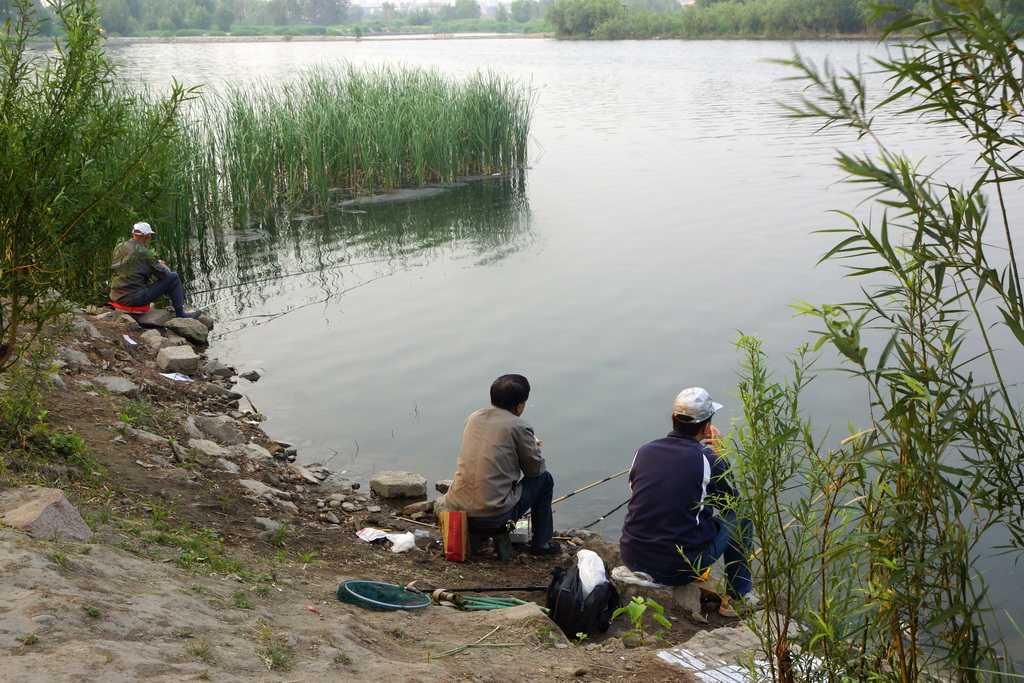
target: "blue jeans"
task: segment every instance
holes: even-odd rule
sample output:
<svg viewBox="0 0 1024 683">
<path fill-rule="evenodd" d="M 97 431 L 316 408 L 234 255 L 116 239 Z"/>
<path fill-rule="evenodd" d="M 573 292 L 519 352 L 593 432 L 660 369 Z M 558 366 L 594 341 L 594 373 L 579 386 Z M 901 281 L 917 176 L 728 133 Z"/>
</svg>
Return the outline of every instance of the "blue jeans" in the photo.
<svg viewBox="0 0 1024 683">
<path fill-rule="evenodd" d="M 176 313 L 180 314 L 183 310 L 185 295 L 179 276 L 173 271 L 163 278 L 156 280 L 147 286 L 146 292 L 129 304 L 133 306 L 143 306 L 151 303 L 162 295 L 167 294 Z"/>
<path fill-rule="evenodd" d="M 719 530 L 710 545 L 700 552 L 680 557 L 682 565 L 679 569 L 654 568 L 641 562 L 633 562 L 623 557 L 624 564 L 632 571 L 639 571 L 649 574 L 655 582 L 670 586 L 686 585 L 699 577 L 700 573 L 714 564 L 723 555 L 729 595 L 734 598 L 743 596 L 751 590 L 753 585 L 750 569 L 746 554 L 752 540 L 752 526 L 748 520 L 738 519 L 734 511 L 728 511 L 714 518 Z"/>
<path fill-rule="evenodd" d="M 469 528 L 489 531 L 501 528 L 509 521 L 517 521 L 529 510 L 531 514 L 533 538 L 531 545 L 536 548 L 547 547 L 553 534 L 552 502 L 553 496 L 553 476 L 546 471 L 539 476 L 520 480 L 521 495 L 519 501 L 509 510 L 499 515 L 487 517 L 469 517 Z"/>
</svg>

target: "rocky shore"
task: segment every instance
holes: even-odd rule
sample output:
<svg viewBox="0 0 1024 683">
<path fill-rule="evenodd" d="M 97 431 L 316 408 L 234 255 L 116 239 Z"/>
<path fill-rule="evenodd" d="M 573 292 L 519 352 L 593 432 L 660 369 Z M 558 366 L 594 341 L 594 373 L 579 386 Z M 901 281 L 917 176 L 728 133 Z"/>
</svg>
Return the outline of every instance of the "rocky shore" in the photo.
<svg viewBox="0 0 1024 683">
<path fill-rule="evenodd" d="M 506 681 L 510 675 L 536 680 L 635 681 L 687 680 L 688 675 L 667 650 L 700 635 L 724 657 L 750 646 L 749 631 L 708 607 L 660 594 L 673 628 L 657 637 L 637 639 L 626 619 L 616 619 L 608 633 L 579 642 L 569 641 L 536 605 L 473 614 L 435 605 L 414 611 L 374 612 L 335 599 L 340 581 L 358 579 L 443 588 L 547 585 L 553 566 L 568 567 L 572 554 L 538 559 L 519 549 L 504 563 L 488 549 L 463 564 L 444 560 L 424 479 L 413 473 L 393 473 L 372 481 L 368 492 L 320 463 L 306 463 L 290 444 L 274 441 L 259 428 L 263 417 L 244 392 L 260 375 L 203 354 L 212 319 L 178 320 L 159 310 L 135 317 L 102 308 L 74 311 L 56 346 L 57 359 L 45 398 L 46 421 L 55 435 L 74 435 L 83 445 L 64 461 L 22 462 L 3 449 L 6 482 L 46 482 L 35 491 L 0 486 L 0 515 L 9 497 L 63 491 L 88 530 L 79 533 L 0 528 L 0 563 L 6 574 L 0 593 L 0 651 L 5 658 L 4 681 L 309 680 L 323 675 L 368 681 Z M 572 547 L 593 549 L 611 566 L 618 564 L 617 547 L 580 530 L 565 530 Z M 387 541 L 364 542 L 355 532 L 370 527 L 396 534 L 414 532 L 417 545 L 397 554 Z M 499 594 L 544 604 L 544 593 L 511 590 Z M 90 477 L 85 462 L 95 462 L 105 474 Z M 478 640 L 503 647 L 464 647 Z"/>
</svg>

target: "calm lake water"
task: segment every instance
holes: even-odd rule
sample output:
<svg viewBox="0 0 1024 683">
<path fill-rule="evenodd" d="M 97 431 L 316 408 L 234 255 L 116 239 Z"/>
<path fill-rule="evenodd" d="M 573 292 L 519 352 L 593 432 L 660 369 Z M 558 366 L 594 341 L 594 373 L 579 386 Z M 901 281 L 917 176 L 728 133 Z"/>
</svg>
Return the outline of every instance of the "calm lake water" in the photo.
<svg viewBox="0 0 1024 683">
<path fill-rule="evenodd" d="M 498 375 L 516 371 L 530 378 L 534 390 L 525 415 L 542 439 L 558 496 L 628 467 L 636 447 L 667 432 L 672 399 L 685 386 L 701 385 L 736 415 L 737 333 L 759 334 L 772 354 L 784 354 L 810 338 L 808 321 L 791 317 L 790 303 L 841 301 L 858 287 L 833 264 L 815 266 L 831 239 L 813 231 L 846 225 L 831 209 L 854 210 L 862 197 L 843 185 L 831 162 L 835 149 L 856 150 L 853 137 L 837 131 L 811 135 L 811 124 L 786 120 L 776 102 L 797 93 L 799 85 L 782 80 L 791 71 L 767 60 L 791 57 L 793 46 L 780 42 L 559 42 L 547 40 L 448 40 L 227 44 L 146 44 L 110 47 L 132 77 L 162 86 L 172 77 L 191 85 L 261 77 L 285 82 L 313 64 L 422 64 L 456 76 L 491 67 L 519 77 L 538 93 L 529 169 L 521 179 L 475 183 L 424 199 L 364 206 L 231 236 L 214 268 L 196 275 L 194 289 L 314 269 L 321 272 L 276 280 L 212 307 L 219 321 L 209 354 L 263 374 L 259 383 L 241 387 L 264 414 L 269 435 L 297 444 L 303 461 L 326 460 L 359 482 L 380 470 L 415 470 L 431 481 L 452 477 L 465 416 L 488 403 L 488 385 Z M 835 441 L 846 435 L 846 420 L 862 425 L 861 386 L 836 378 L 821 380 L 809 398 L 818 425 L 835 425 Z M 622 476 L 556 505 L 556 528 L 590 523 L 629 497 Z M 893 130 L 904 150 L 956 171 L 961 144 L 937 128 Z M 879 50 L 872 42 L 800 42 L 801 53 L 850 67 Z M 1019 569 L 1009 563 L 985 569 L 1015 616 L 1024 613 Z M 594 527 L 612 541 L 619 536 L 621 510 Z M 197 296 L 194 305 L 206 305 L 229 292 Z"/>
</svg>

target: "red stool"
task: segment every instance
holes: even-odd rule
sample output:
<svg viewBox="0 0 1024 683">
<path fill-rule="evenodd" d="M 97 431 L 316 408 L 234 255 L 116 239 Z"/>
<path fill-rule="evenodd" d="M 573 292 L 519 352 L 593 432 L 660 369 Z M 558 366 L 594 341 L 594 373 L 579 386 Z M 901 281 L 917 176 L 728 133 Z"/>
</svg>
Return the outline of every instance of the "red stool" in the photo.
<svg viewBox="0 0 1024 683">
<path fill-rule="evenodd" d="M 130 313 L 142 313 L 146 312 L 150 310 L 150 305 L 148 304 L 139 307 L 135 307 L 125 306 L 112 302 L 108 302 L 113 308 Z"/>
</svg>

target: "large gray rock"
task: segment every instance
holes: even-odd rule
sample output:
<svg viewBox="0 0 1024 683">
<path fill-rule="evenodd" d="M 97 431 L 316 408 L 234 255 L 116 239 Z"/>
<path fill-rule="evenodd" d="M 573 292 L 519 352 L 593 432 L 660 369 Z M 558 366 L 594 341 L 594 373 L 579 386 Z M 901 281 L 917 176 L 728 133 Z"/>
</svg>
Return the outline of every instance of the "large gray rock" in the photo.
<svg viewBox="0 0 1024 683">
<path fill-rule="evenodd" d="M 245 444 L 248 440 L 241 432 L 232 425 L 234 421 L 226 416 L 212 417 L 201 416 L 195 418 L 196 424 L 203 432 L 211 437 L 220 444 L 229 446 Z"/>
<path fill-rule="evenodd" d="M 372 476 L 369 483 L 372 491 L 382 498 L 388 499 L 397 498 L 419 497 L 426 495 L 426 479 L 420 475 L 411 472 L 393 471 L 383 471 Z"/>
<path fill-rule="evenodd" d="M 179 372 L 189 375 L 194 374 L 198 371 L 199 357 L 190 346 L 173 346 L 161 348 L 157 354 L 156 362 L 161 371 L 166 373 Z"/>
<path fill-rule="evenodd" d="M 62 491 L 57 489 L 34 486 L 27 486 L 6 491 L 0 494 L 0 520 L 6 525 L 25 532 L 36 538 L 81 542 L 89 541 L 92 537 L 93 533 L 75 509 L 67 500 Z"/>
<path fill-rule="evenodd" d="M 613 583 L 619 590 L 623 605 L 638 597 L 642 597 L 652 600 L 665 607 L 672 607 L 686 614 L 699 623 L 707 623 L 707 619 L 701 613 L 701 600 L 702 592 L 697 583 L 693 583 L 676 587 L 662 586 L 658 587 L 644 586 L 613 581 Z"/>
<path fill-rule="evenodd" d="M 61 359 L 65 361 L 68 367 L 74 370 L 79 370 L 85 367 L 93 366 L 88 356 L 82 352 L 68 347 L 63 347 L 57 350 L 57 356 Z"/>
<path fill-rule="evenodd" d="M 94 339 L 100 338 L 102 336 L 94 325 L 74 314 L 71 318 L 71 327 L 74 333 L 82 335 L 86 335 Z"/>
<path fill-rule="evenodd" d="M 231 452 L 241 457 L 258 462 L 269 462 L 274 460 L 273 455 L 265 448 L 257 444 L 249 443 L 232 446 Z"/>
<path fill-rule="evenodd" d="M 218 458 L 215 462 L 215 467 L 233 474 L 237 474 L 241 471 L 239 466 L 233 462 L 224 458 Z"/>
<path fill-rule="evenodd" d="M 135 397 L 139 395 L 139 387 L 130 381 L 122 377 L 116 376 L 98 376 L 93 378 L 93 381 L 101 385 L 108 391 L 114 394 L 124 396 Z"/>
<path fill-rule="evenodd" d="M 224 457 L 229 455 L 229 450 L 211 440 L 191 438 L 188 442 L 189 449 L 195 450 L 212 457 Z"/>
<path fill-rule="evenodd" d="M 142 327 L 156 328 L 163 327 L 167 321 L 173 318 L 173 313 L 163 310 L 151 309 L 144 313 L 133 316 Z"/>
<path fill-rule="evenodd" d="M 165 323 L 165 328 L 170 330 L 192 342 L 200 344 L 207 344 L 209 330 L 203 323 L 198 320 L 190 318 L 172 318 Z"/>
</svg>

